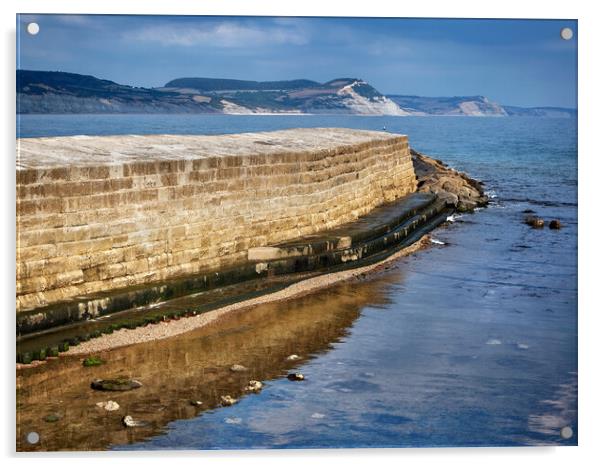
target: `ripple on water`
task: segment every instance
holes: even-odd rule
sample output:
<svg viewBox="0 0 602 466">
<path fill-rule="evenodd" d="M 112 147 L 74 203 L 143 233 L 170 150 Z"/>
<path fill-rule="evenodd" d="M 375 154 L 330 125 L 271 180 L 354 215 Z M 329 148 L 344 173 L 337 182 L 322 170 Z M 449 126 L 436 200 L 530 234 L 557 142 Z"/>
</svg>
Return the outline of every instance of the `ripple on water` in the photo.
<svg viewBox="0 0 602 466">
<path fill-rule="evenodd" d="M 381 390 L 380 386 L 378 384 L 359 379 L 352 379 L 354 380 L 341 381 L 332 383 L 327 386 L 328 388 L 343 392 L 377 392 Z"/>
</svg>

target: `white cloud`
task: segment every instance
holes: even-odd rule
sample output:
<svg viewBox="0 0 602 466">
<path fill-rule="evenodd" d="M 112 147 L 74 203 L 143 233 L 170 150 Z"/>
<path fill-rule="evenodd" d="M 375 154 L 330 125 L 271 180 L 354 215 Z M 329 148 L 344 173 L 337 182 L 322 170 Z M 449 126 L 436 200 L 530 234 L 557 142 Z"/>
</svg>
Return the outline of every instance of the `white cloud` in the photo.
<svg viewBox="0 0 602 466">
<path fill-rule="evenodd" d="M 302 45 L 308 42 L 307 34 L 299 28 L 276 26 L 259 27 L 243 25 L 231 22 L 223 22 L 218 24 L 200 25 L 182 25 L 168 24 L 148 26 L 138 29 L 125 32 L 123 37 L 127 40 L 143 42 L 153 42 L 168 46 L 200 46 L 204 45 L 216 47 L 243 47 L 274 44 L 283 44 Z"/>
<path fill-rule="evenodd" d="M 89 26 L 94 25 L 93 16 L 80 15 L 76 14 L 67 14 L 65 15 L 59 15 L 53 16 L 59 22 L 64 24 L 80 26 Z"/>
</svg>

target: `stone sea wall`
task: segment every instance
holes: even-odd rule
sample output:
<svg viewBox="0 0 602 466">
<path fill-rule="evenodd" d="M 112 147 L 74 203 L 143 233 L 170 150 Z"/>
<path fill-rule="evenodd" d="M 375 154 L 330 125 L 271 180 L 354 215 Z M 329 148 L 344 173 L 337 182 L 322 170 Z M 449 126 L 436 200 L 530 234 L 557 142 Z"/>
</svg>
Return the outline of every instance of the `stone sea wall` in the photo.
<svg viewBox="0 0 602 466">
<path fill-rule="evenodd" d="M 332 228 L 366 214 L 377 206 L 415 191 L 416 181 L 406 136 L 381 132 L 332 129 L 305 129 L 217 136 L 122 136 L 18 139 L 17 186 L 17 311 L 25 311 L 97 292 L 148 284 L 225 267 L 246 260 L 248 249 L 269 245 Z"/>
</svg>

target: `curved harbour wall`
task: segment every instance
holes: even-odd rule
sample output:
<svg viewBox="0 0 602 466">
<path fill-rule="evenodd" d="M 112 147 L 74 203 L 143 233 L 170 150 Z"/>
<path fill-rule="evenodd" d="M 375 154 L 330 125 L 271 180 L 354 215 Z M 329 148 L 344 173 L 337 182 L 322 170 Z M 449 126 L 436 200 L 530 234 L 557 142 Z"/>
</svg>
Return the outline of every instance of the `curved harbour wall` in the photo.
<svg viewBox="0 0 602 466">
<path fill-rule="evenodd" d="M 381 132 L 332 129 L 304 129 L 217 136 L 121 136 L 18 139 L 17 194 L 17 311 L 26 311 L 92 293 L 142 285 L 228 266 L 245 259 L 250 248 L 265 246 L 330 229 L 367 213 L 377 206 L 415 191 L 416 181 L 406 136 Z"/>
</svg>

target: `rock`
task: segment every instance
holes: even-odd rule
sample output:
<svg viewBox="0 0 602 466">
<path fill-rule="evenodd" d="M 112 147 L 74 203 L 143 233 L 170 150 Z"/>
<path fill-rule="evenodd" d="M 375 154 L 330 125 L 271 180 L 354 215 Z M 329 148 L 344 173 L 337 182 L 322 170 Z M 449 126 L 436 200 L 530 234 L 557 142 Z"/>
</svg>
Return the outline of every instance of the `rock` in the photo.
<svg viewBox="0 0 602 466">
<path fill-rule="evenodd" d="M 543 228 L 545 224 L 544 220 L 538 217 L 532 216 L 527 216 L 524 221 L 524 223 L 525 223 L 533 228 Z"/>
<path fill-rule="evenodd" d="M 230 367 L 230 371 L 235 372 L 243 372 L 248 370 L 245 366 L 237 364 L 235 364 Z"/>
<path fill-rule="evenodd" d="M 439 191 L 437 194 L 439 198 L 445 201 L 448 206 L 454 206 L 454 207 L 458 204 L 459 200 L 458 196 L 450 192 L 443 191 Z"/>
<path fill-rule="evenodd" d="M 20 354 L 19 355 L 19 362 L 22 364 L 31 364 L 33 360 L 33 356 L 31 352 L 24 352 Z"/>
<path fill-rule="evenodd" d="M 65 352 L 69 350 L 69 342 L 67 341 L 62 341 L 58 346 L 59 352 Z"/>
<path fill-rule="evenodd" d="M 119 378 L 117 379 L 97 379 L 93 380 L 90 387 L 96 390 L 107 391 L 126 391 L 139 388 L 142 386 L 142 383 L 134 379 Z"/>
<path fill-rule="evenodd" d="M 245 392 L 246 391 L 257 393 L 260 392 L 263 387 L 263 383 L 259 381 L 255 380 L 251 380 L 245 388 Z"/>
<path fill-rule="evenodd" d="M 131 415 L 127 415 L 122 419 L 122 423 L 127 427 L 136 427 L 145 426 L 149 423 L 142 421 L 134 420 Z"/>
<path fill-rule="evenodd" d="M 550 229 L 555 229 L 557 230 L 562 228 L 562 225 L 560 221 L 556 219 L 550 221 L 549 226 Z"/>
<path fill-rule="evenodd" d="M 457 210 L 460 212 L 472 212 L 477 206 L 477 202 L 471 200 L 465 199 L 460 199 L 457 206 Z"/>
<path fill-rule="evenodd" d="M 301 359 L 301 357 L 296 354 L 291 354 L 285 359 L 288 361 L 295 361 Z"/>
<path fill-rule="evenodd" d="M 200 406 L 204 403 L 202 401 L 196 400 L 190 400 L 190 404 L 193 406 Z"/>
<path fill-rule="evenodd" d="M 104 364 L 104 362 L 100 357 L 96 356 L 92 356 L 85 358 L 82 363 L 84 367 L 88 367 L 97 366 Z"/>
<path fill-rule="evenodd" d="M 114 401 L 110 400 L 109 401 L 96 403 L 96 407 L 97 406 L 106 410 L 107 411 L 115 411 L 119 409 L 120 407 L 118 403 Z"/>
<path fill-rule="evenodd" d="M 234 398 L 229 395 L 225 395 L 220 397 L 221 404 L 224 406 L 230 406 L 238 402 L 238 399 Z"/>
<path fill-rule="evenodd" d="M 292 381 L 301 381 L 305 379 L 303 374 L 299 373 L 291 373 L 287 375 L 287 378 Z"/>
<path fill-rule="evenodd" d="M 59 414 L 55 413 L 52 413 L 45 416 L 44 419 L 45 422 L 53 423 L 58 421 L 62 418 L 61 417 Z"/>
<path fill-rule="evenodd" d="M 41 349 L 34 351 L 32 355 L 34 360 L 44 361 L 46 358 L 47 357 L 46 350 L 44 347 L 43 349 Z"/>
<path fill-rule="evenodd" d="M 420 192 L 430 192 L 436 194 L 441 199 L 445 201 L 448 206 L 454 206 L 461 212 L 467 212 L 472 211 L 477 207 L 483 207 L 487 205 L 488 201 L 488 197 L 484 191 L 482 182 L 473 179 L 463 173 L 450 168 L 436 160 L 411 149 L 412 159 L 417 179 L 417 190 Z"/>
</svg>

